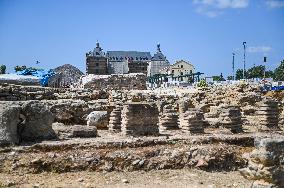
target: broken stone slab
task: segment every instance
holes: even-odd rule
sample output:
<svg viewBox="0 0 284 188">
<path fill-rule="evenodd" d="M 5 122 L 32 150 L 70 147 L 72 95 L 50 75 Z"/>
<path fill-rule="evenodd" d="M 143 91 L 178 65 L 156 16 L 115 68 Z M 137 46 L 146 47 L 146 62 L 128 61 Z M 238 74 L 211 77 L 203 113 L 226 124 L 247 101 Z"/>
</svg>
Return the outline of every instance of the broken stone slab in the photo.
<svg viewBox="0 0 284 188">
<path fill-rule="evenodd" d="M 71 133 L 70 137 L 74 137 L 89 138 L 96 137 L 97 135 L 97 130 L 96 126 L 86 126 L 78 125 L 74 125 L 73 127 L 72 125 Z"/>
<path fill-rule="evenodd" d="M 0 103 L 0 145 L 4 145 L 9 144 L 7 145 L 14 144 L 18 144 L 19 142 L 18 128 L 20 121 L 20 117 L 21 107 L 18 105 L 13 105 L 8 102 L 4 103 Z"/>
</svg>

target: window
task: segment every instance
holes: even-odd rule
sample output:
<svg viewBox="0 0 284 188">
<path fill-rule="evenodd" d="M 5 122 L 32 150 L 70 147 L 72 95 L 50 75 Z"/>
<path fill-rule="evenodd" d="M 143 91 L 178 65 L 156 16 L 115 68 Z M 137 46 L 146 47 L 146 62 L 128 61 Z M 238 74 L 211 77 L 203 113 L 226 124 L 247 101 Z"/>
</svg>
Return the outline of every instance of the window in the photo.
<svg viewBox="0 0 284 188">
<path fill-rule="evenodd" d="M 190 70 L 190 74 L 192 74 L 192 70 Z"/>
<path fill-rule="evenodd" d="M 183 72 L 180 72 L 180 75 L 183 75 Z"/>
<path fill-rule="evenodd" d="M 172 70 L 172 74 L 174 74 L 174 70 Z"/>
<path fill-rule="evenodd" d="M 183 68 L 183 65 L 181 65 L 181 68 Z"/>
<path fill-rule="evenodd" d="M 99 65 L 99 63 L 94 64 L 98 67 Z"/>
</svg>

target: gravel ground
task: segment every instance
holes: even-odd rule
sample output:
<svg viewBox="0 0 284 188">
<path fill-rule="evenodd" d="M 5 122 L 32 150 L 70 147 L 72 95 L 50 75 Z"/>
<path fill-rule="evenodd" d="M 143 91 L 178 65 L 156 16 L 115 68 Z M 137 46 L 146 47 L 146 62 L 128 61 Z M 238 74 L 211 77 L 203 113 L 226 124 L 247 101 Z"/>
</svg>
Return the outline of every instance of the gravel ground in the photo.
<svg viewBox="0 0 284 188">
<path fill-rule="evenodd" d="M 88 171 L 56 174 L 54 173 L 28 174 L 8 174 L 0 173 L 0 186 L 21 187 L 94 187 L 107 187 L 111 188 L 118 187 L 127 187 L 131 188 L 136 187 L 146 187 L 157 188 L 161 187 L 165 188 L 170 187 L 185 187 L 198 188 L 229 187 L 246 188 L 251 186 L 252 182 L 243 178 L 238 171 L 228 172 L 207 172 L 195 169 L 184 169 L 180 170 L 160 170 L 145 172 L 146 171 L 123 172 L 109 172 L 105 173 L 101 172 L 86 172 Z"/>
</svg>

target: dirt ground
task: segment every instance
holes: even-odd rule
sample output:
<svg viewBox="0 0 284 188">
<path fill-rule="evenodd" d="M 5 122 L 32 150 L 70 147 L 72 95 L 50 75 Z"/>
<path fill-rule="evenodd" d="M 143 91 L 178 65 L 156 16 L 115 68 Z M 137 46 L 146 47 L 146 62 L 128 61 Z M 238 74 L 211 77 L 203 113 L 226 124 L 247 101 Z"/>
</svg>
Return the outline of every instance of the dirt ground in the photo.
<svg viewBox="0 0 284 188">
<path fill-rule="evenodd" d="M 0 173 L 0 185 L 4 186 L 17 187 L 68 187 L 106 187 L 110 188 L 119 187 L 126 187 L 130 188 L 137 187 L 161 188 L 174 187 L 208 188 L 230 187 L 245 188 L 250 187 L 253 182 L 243 178 L 238 171 L 228 172 L 207 172 L 195 169 L 183 169 L 179 170 L 160 170 L 145 172 L 146 171 L 123 172 L 89 172 L 85 171 L 81 172 L 75 172 L 56 174 L 52 173 L 30 174 L 6 174 Z"/>
</svg>

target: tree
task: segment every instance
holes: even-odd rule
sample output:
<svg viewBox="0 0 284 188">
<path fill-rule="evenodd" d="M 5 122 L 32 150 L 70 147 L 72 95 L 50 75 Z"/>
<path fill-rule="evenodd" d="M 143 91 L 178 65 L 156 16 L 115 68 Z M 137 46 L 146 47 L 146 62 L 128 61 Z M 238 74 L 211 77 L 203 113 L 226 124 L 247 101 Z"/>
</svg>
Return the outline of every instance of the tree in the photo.
<svg viewBox="0 0 284 188">
<path fill-rule="evenodd" d="M 284 61 L 283 59 L 279 66 L 275 69 L 274 74 L 274 80 L 279 81 L 284 81 Z"/>
<path fill-rule="evenodd" d="M 214 82 L 215 81 L 220 81 L 220 76 L 212 76 Z"/>
<path fill-rule="evenodd" d="M 25 65 L 21 66 L 18 66 L 18 65 L 14 67 L 14 69 L 17 73 L 17 71 L 22 71 L 26 69 L 27 67 Z"/>
<path fill-rule="evenodd" d="M 274 78 L 274 72 L 270 70 L 265 72 L 265 77 L 268 78 Z"/>
<path fill-rule="evenodd" d="M 245 78 L 249 79 L 254 78 L 264 78 L 264 74 L 265 66 L 261 65 L 257 66 L 255 66 L 245 71 Z M 242 69 L 238 69 L 236 72 L 236 78 L 237 80 L 242 79 L 243 79 L 243 71 Z M 269 70 L 265 71 L 265 77 L 273 77 L 273 71 Z"/>
<path fill-rule="evenodd" d="M 229 76 L 228 75 L 227 80 L 233 80 L 233 76 Z"/>
<path fill-rule="evenodd" d="M 0 74 L 5 74 L 6 72 L 6 66 L 5 65 L 1 65 L 0 68 Z"/>
<path fill-rule="evenodd" d="M 236 80 L 238 80 L 243 79 L 243 69 L 237 69 L 236 74 Z M 245 70 L 245 74 L 246 76 L 246 72 Z"/>
<path fill-rule="evenodd" d="M 222 72 L 220 76 L 211 76 L 213 77 L 213 81 L 225 81 L 225 79 L 223 77 Z"/>
<path fill-rule="evenodd" d="M 264 73 L 265 67 L 262 65 L 258 65 L 260 66 L 255 66 L 247 70 L 247 74 L 246 78 L 250 79 L 253 78 L 262 78 L 264 77 Z"/>
</svg>

